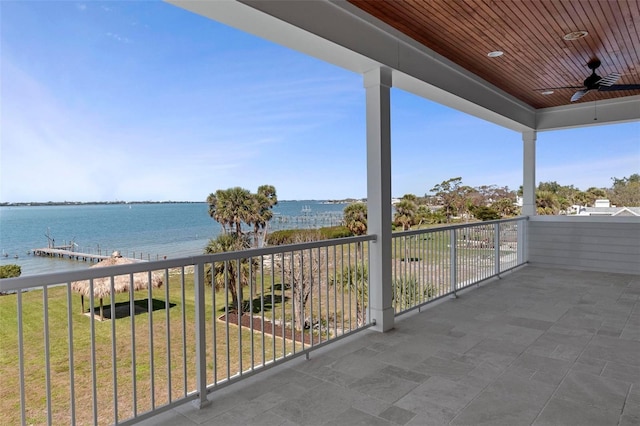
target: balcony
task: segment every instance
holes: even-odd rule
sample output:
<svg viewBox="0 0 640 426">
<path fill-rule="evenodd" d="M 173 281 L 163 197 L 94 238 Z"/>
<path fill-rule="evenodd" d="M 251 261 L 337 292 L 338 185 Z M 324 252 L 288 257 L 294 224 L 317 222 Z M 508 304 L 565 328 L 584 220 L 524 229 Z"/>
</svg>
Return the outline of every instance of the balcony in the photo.
<svg viewBox="0 0 640 426">
<path fill-rule="evenodd" d="M 376 292 L 374 278 L 367 273 L 378 240 L 375 235 L 238 252 L 2 280 L 0 291 L 16 291 L 13 307 L 1 306 L 5 331 L 14 324 L 18 335 L 3 336 L 3 412 L 11 424 L 133 424 L 391 424 L 635 424 L 640 416 L 640 331 L 638 247 L 640 224 L 634 219 L 522 218 L 394 233 L 390 252 L 391 282 L 386 284 L 395 318 L 393 330 L 378 333 L 371 295 Z M 95 289 L 104 276 L 113 293 L 119 276 L 136 280 L 164 276 L 164 286 L 116 295 L 105 303 L 101 321 L 97 296 L 89 291 L 89 312 L 82 308 L 71 283 L 84 280 Z M 230 311 L 234 304 L 253 314 L 253 320 L 238 328 Z M 230 291 L 244 264 L 247 268 L 247 286 Z M 218 290 L 206 283 L 217 270 Z"/>
<path fill-rule="evenodd" d="M 414 312 L 399 318 L 393 331 L 382 334 L 365 330 L 349 339 L 312 353 L 309 360 L 295 361 L 212 395 L 212 404 L 200 410 L 187 404 L 153 418 L 142 424 L 191 425 L 267 424 L 272 425 L 358 424 L 375 425 L 626 425 L 637 424 L 640 417 L 640 313 L 638 302 L 640 280 L 637 275 L 577 271 L 526 266 L 498 280 L 493 280 L 454 299 L 447 298 L 422 312 Z"/>
</svg>

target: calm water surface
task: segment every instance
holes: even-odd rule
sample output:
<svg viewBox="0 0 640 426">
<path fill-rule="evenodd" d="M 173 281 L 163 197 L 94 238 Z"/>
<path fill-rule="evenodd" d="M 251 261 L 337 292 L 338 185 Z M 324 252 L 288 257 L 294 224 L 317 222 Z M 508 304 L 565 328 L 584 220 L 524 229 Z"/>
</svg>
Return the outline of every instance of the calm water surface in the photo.
<svg viewBox="0 0 640 426">
<path fill-rule="evenodd" d="M 34 256 L 27 253 L 36 248 L 48 247 L 47 235 L 54 239 L 57 246 L 74 242 L 78 252 L 109 254 L 116 250 L 127 256 L 153 260 L 164 257 L 173 258 L 201 254 L 209 239 L 215 237 L 220 231 L 220 225 L 208 216 L 206 203 L 163 203 L 159 204 L 121 204 L 58 206 L 0 207 L 0 264 L 19 264 L 22 269 L 22 276 L 87 268 L 92 263 L 82 261 Z M 303 228 L 338 225 L 345 205 L 324 203 L 320 201 L 281 201 L 274 209 L 274 216 L 269 229 Z"/>
</svg>

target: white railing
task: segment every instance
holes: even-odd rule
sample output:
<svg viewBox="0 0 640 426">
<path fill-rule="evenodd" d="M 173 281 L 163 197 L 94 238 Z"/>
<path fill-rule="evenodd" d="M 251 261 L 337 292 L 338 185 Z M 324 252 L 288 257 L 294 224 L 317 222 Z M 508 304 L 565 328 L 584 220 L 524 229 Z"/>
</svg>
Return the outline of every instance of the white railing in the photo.
<svg viewBox="0 0 640 426">
<path fill-rule="evenodd" d="M 404 313 L 444 296 L 455 295 L 456 291 L 498 275 L 525 262 L 523 238 L 526 218 L 519 218 L 398 232 L 393 234 L 392 261 L 393 303 L 396 314 Z"/>
<path fill-rule="evenodd" d="M 0 300 L 0 375 L 5 397 L 0 399 L 3 424 L 130 424 L 189 401 L 201 406 L 208 404 L 207 394 L 219 388 L 372 325 L 369 309 L 369 249 L 376 236 L 366 236 L 191 257 L 0 280 L 0 292 L 12 292 Z M 393 235 L 392 259 L 393 305 L 398 315 L 524 263 L 523 244 L 525 218 L 400 232 Z M 84 307 L 85 298 L 73 293 L 84 288 L 89 308 Z"/>
<path fill-rule="evenodd" d="M 142 262 L 103 268 L 0 280 L 0 292 L 11 292 L 0 301 L 1 332 L 0 372 L 6 397 L 0 400 L 3 424 L 126 424 L 146 418 L 190 400 L 199 405 L 207 404 L 207 394 L 218 388 L 369 326 L 368 302 L 369 284 L 367 272 L 369 245 L 375 236 L 358 237 L 152 262 Z M 73 293 L 83 286 L 87 289 L 88 309 L 84 309 L 84 301 Z"/>
</svg>

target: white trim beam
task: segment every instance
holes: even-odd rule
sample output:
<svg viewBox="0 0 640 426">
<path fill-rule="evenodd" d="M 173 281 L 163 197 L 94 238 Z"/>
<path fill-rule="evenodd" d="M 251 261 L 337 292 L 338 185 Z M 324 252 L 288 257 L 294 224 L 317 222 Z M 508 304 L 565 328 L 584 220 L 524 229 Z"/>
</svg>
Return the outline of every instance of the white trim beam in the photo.
<svg viewBox="0 0 640 426">
<path fill-rule="evenodd" d="M 536 129 L 539 131 L 546 131 L 591 126 L 606 124 L 613 124 L 636 121 L 640 121 L 640 95 L 608 100 L 584 102 L 574 105 L 536 110 Z"/>
</svg>

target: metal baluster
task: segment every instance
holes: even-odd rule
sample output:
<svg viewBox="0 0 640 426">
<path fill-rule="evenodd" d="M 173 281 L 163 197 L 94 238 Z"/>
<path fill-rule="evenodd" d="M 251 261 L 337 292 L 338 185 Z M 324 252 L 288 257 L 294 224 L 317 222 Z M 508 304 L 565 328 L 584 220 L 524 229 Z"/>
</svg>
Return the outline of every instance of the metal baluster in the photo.
<svg viewBox="0 0 640 426">
<path fill-rule="evenodd" d="M 185 282 L 185 268 L 183 265 L 180 269 L 181 300 L 182 332 L 182 350 L 183 372 L 183 396 L 187 397 L 186 396 L 188 392 L 187 367 L 187 352 L 186 329 L 186 305 Z"/>
<path fill-rule="evenodd" d="M 212 342 L 213 364 L 213 383 L 215 386 L 218 382 L 217 367 L 218 369 L 217 333 L 217 329 L 218 323 L 217 319 L 216 302 L 216 297 L 215 270 L 215 262 L 212 262 L 210 265 L 211 278 L 212 282 L 211 296 L 212 300 Z"/>
<path fill-rule="evenodd" d="M 226 378 L 227 380 L 231 377 L 230 370 L 230 349 L 229 342 L 230 342 L 229 335 L 229 305 L 228 301 L 229 297 L 228 266 L 229 265 L 228 261 L 224 261 L 224 273 L 225 289 L 224 293 L 225 305 L 225 330 L 226 346 L 225 344 L 226 352 Z"/>
<path fill-rule="evenodd" d="M 342 334 L 344 334 L 345 330 L 345 294 L 344 287 L 342 287 L 341 294 L 341 326 Z M 340 244 L 340 273 L 343 277 L 342 278 L 344 281 L 344 274 L 345 270 L 344 263 L 344 245 Z"/>
<path fill-rule="evenodd" d="M 97 384 L 96 363 L 95 321 L 94 302 L 95 304 L 94 295 L 94 279 L 89 279 L 90 301 L 90 342 L 91 371 L 92 385 L 92 399 L 93 421 L 94 424 L 98 424 L 97 390 L 98 382 Z"/>
<path fill-rule="evenodd" d="M 23 308 L 22 299 L 22 291 L 21 289 L 17 291 L 17 305 L 18 345 L 20 389 L 20 399 L 21 417 L 22 425 L 26 425 L 26 409 L 25 386 L 24 356 L 24 338 L 23 323 L 22 306 Z"/>
<path fill-rule="evenodd" d="M 137 393 L 136 350 L 135 325 L 135 313 L 134 286 L 130 284 L 129 289 L 129 298 L 131 333 L 132 372 L 132 387 L 133 409 L 133 417 L 137 417 L 137 410 L 138 406 L 137 401 Z M 130 274 L 129 277 L 130 282 L 133 282 L 133 274 Z"/>
<path fill-rule="evenodd" d="M 276 312 L 275 301 L 275 275 L 276 277 L 275 268 L 275 263 L 274 254 L 270 254 L 271 264 L 271 309 L 272 325 L 273 329 L 272 338 L 273 361 L 277 360 L 276 341 L 276 334 L 275 329 L 276 323 L 275 310 Z M 282 287 L 281 293 L 282 295 L 281 300 L 281 305 L 284 305 L 284 287 Z"/>
<path fill-rule="evenodd" d="M 250 370 L 254 371 L 254 361 L 255 357 L 254 338 L 253 315 L 253 298 L 254 290 L 253 281 L 254 277 L 253 270 L 253 257 L 249 257 L 249 304 L 250 326 L 250 334 L 251 338 L 250 347 L 250 357 L 251 355 L 250 364 Z M 241 330 L 241 325 L 239 322 L 239 327 Z"/>
<path fill-rule="evenodd" d="M 338 247 L 334 245 L 333 248 L 333 310 L 333 333 L 336 337 L 338 334 L 338 287 L 339 283 L 337 282 L 338 274 Z"/>
<path fill-rule="evenodd" d="M 456 291 L 457 285 L 457 259 L 456 228 L 449 230 L 450 250 L 450 283 L 451 287 L 450 291 L 454 297 L 457 297 Z"/>
<path fill-rule="evenodd" d="M 199 263 L 195 266 L 194 285 L 195 307 L 196 366 L 196 383 L 198 396 L 194 403 L 197 408 L 202 408 L 210 403 L 207 398 L 206 361 L 206 342 L 205 313 L 204 286 L 205 282 L 204 277 L 204 263 Z"/>
<path fill-rule="evenodd" d="M 74 363 L 74 345 L 73 328 L 72 305 L 72 293 L 71 282 L 67 282 L 67 307 L 68 329 L 68 354 L 69 368 L 70 390 L 69 400 L 70 408 L 70 424 L 75 425 L 76 421 L 75 392 L 75 381 L 74 372 L 75 368 Z"/>
<path fill-rule="evenodd" d="M 148 271 L 147 277 L 148 289 L 147 293 L 148 295 L 148 300 L 147 307 L 148 305 L 149 325 L 149 347 L 150 367 L 151 405 L 152 409 L 155 409 L 155 386 L 154 345 L 154 338 L 153 333 L 154 329 L 153 324 L 153 311 L 152 280 L 152 276 L 151 271 Z M 133 280 L 129 283 L 132 287 L 134 285 Z"/>
<path fill-rule="evenodd" d="M 116 316 L 115 315 L 115 301 L 114 276 L 110 276 L 110 305 L 111 327 L 112 356 L 112 366 L 113 388 L 113 401 L 114 419 L 114 423 L 118 424 L 118 391 L 117 368 L 116 328 L 115 323 Z"/>
<path fill-rule="evenodd" d="M 351 249 L 351 245 L 347 245 L 347 253 L 349 277 L 348 296 L 348 307 L 349 317 L 348 315 L 349 320 L 348 325 L 349 323 L 349 331 L 353 331 L 352 316 L 352 311 L 353 313 L 352 304 L 352 290 L 353 284 L 351 281 L 353 278 L 352 270 Z"/>
<path fill-rule="evenodd" d="M 45 383 L 46 394 L 47 416 L 48 425 L 52 425 L 52 412 L 51 389 L 50 353 L 49 326 L 48 299 L 48 286 L 44 285 L 43 288 L 42 298 L 43 296 L 43 317 L 44 339 Z"/>
<path fill-rule="evenodd" d="M 261 337 L 262 359 L 262 366 L 264 367 L 266 363 L 265 331 L 265 302 L 264 298 L 265 288 L 264 283 L 265 279 L 264 272 L 264 255 L 260 255 L 260 260 L 261 292 L 260 300 L 261 302 L 261 331 L 262 329 Z M 274 332 L 271 337 L 275 338 Z M 274 325 L 272 322 L 272 331 Z"/>
<path fill-rule="evenodd" d="M 325 340 L 330 340 L 330 303 L 329 288 L 331 283 L 331 279 L 329 271 L 329 262 L 330 256 L 329 247 L 325 247 L 325 254 L 326 258 L 325 269 L 325 274 L 327 281 L 327 285 L 325 286 L 326 306 L 326 316 L 325 320 L 326 326 L 326 330 L 327 334 Z M 320 330 L 321 341 L 322 343 L 322 330 Z M 336 283 L 334 281 L 334 288 Z M 334 278 L 335 281 L 335 275 Z"/>
<path fill-rule="evenodd" d="M 167 342 L 166 352 L 167 362 L 167 383 L 168 403 L 172 403 L 172 380 L 171 357 L 171 333 L 170 310 L 169 282 L 169 273 L 168 269 L 165 269 L 165 274 L 164 278 L 165 284 L 165 302 L 166 324 L 167 336 L 166 334 Z"/>
<path fill-rule="evenodd" d="M 499 275 L 501 271 L 500 258 L 500 224 L 498 221 L 495 225 L 494 253 L 495 259 L 495 269 L 494 274 Z"/>
</svg>

